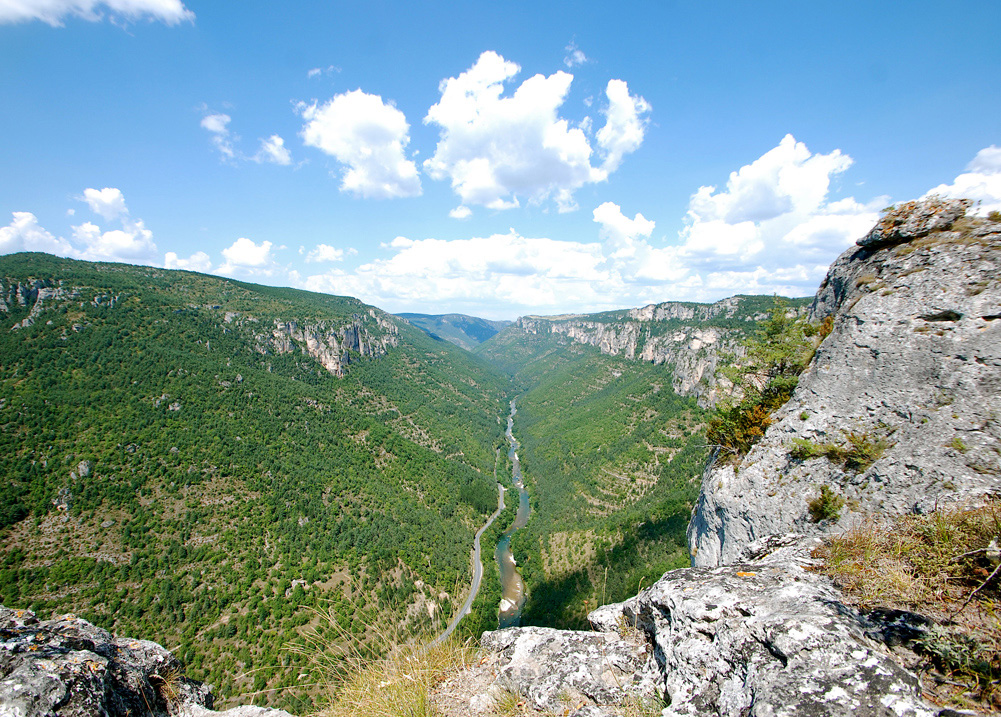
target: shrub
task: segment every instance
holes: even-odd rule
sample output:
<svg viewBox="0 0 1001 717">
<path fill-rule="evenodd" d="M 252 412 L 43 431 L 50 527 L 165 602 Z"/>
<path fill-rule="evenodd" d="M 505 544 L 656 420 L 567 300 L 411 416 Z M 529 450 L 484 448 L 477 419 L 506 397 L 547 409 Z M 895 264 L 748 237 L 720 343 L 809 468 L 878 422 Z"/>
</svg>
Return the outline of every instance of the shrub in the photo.
<svg viewBox="0 0 1001 717">
<path fill-rule="evenodd" d="M 1001 211 L 995 210 L 991 211 L 987 214 L 987 218 L 991 221 L 997 222 L 1001 222 Z"/>
<path fill-rule="evenodd" d="M 887 438 L 865 431 L 844 431 L 846 445 L 829 442 L 819 443 L 800 438 L 794 438 L 789 454 L 793 459 L 800 460 L 822 457 L 851 471 L 859 473 L 863 472 L 884 454 L 892 444 Z"/>
<path fill-rule="evenodd" d="M 836 521 L 840 516 L 840 510 L 844 505 L 845 502 L 843 498 L 835 493 L 828 485 L 825 484 L 820 486 L 820 495 L 808 503 L 808 506 L 813 522 L 818 523 L 824 520 L 831 520 Z"/>
<path fill-rule="evenodd" d="M 812 358 L 817 344 L 807 336 L 806 320 L 787 316 L 785 304 L 777 298 L 771 314 L 747 345 L 747 363 L 733 367 L 725 372 L 744 396 L 739 402 L 722 402 L 708 424 L 707 439 L 710 444 L 726 452 L 725 460 L 735 460 L 748 451 L 762 436 L 772 421 L 771 414 L 789 400 L 797 384 L 799 376 Z"/>
</svg>

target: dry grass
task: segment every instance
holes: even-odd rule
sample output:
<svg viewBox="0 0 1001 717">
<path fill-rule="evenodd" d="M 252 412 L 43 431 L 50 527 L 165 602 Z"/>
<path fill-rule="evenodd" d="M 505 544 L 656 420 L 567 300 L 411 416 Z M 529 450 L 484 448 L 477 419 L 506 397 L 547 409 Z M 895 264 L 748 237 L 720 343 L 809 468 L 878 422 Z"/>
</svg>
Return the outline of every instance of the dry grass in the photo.
<svg viewBox="0 0 1001 717">
<path fill-rule="evenodd" d="M 846 601 L 865 611 L 878 607 L 901 609 L 925 615 L 937 623 L 914 648 L 923 661 L 917 668 L 950 689 L 949 700 L 963 704 L 965 695 L 974 695 L 980 708 L 1001 706 L 1001 617 L 996 610 L 1001 606 L 1001 570 L 995 542 L 1001 535 L 1001 501 L 995 500 L 980 508 L 940 510 L 928 514 L 897 517 L 889 526 L 868 522 L 829 540 L 814 553 L 826 562 L 819 570 L 832 577 L 843 590 Z"/>
<path fill-rule="evenodd" d="M 335 614 L 327 612 L 319 614 L 336 637 L 326 637 L 315 631 L 306 636 L 305 644 L 294 649 L 309 657 L 324 692 L 319 717 L 433 717 L 439 714 L 431 704 L 432 689 L 446 678 L 473 664 L 478 657 L 478 651 L 469 644 L 452 639 L 436 644 L 427 635 L 417 636 L 402 635 L 394 629 L 383 629 L 373 626 L 364 639 L 359 639 L 340 628 Z"/>
</svg>

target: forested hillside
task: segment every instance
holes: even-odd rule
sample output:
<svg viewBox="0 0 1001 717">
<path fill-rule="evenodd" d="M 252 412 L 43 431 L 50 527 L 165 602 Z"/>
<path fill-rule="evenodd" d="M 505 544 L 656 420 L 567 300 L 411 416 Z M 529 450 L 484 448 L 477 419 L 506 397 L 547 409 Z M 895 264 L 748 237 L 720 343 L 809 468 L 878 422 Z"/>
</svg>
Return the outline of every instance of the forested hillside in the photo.
<svg viewBox="0 0 1001 717">
<path fill-rule="evenodd" d="M 433 337 L 448 341 L 460 347 L 470 351 L 511 324 L 511 321 L 495 321 L 459 314 L 432 315 L 415 313 L 401 313 L 396 315 L 407 320 Z"/>
<path fill-rule="evenodd" d="M 671 302 L 639 309 L 566 317 L 525 317 L 478 348 L 477 353 L 511 376 L 518 403 L 517 435 L 522 444 L 520 455 L 534 510 L 527 528 L 515 534 L 512 544 L 529 593 L 522 623 L 586 628 L 585 615 L 598 604 L 625 599 L 669 570 L 689 564 L 685 533 L 707 455 L 705 424 L 708 414 L 695 399 L 706 397 L 725 368 L 742 360 L 745 343 L 754 336 L 776 302 L 775 297 L 736 297 L 710 305 Z M 785 306 L 793 313 L 801 312 L 807 300 L 789 300 Z M 687 373 L 680 381 L 676 371 Z"/>
<path fill-rule="evenodd" d="M 180 657 L 190 676 L 212 682 L 222 696 L 267 689 L 258 701 L 306 710 L 312 681 L 301 655 L 288 651 L 308 624 L 321 626 L 314 610 L 333 610 L 342 629 L 359 636 L 389 617 L 415 628 L 444 620 L 469 580 L 469 554 L 474 530 L 497 505 L 493 476 L 508 380 L 467 353 L 354 299 L 258 286 L 187 272 L 59 259 L 39 253 L 0 256 L 0 535 L 0 604 L 48 613 L 71 610 L 108 629 L 162 642 Z"/>
</svg>

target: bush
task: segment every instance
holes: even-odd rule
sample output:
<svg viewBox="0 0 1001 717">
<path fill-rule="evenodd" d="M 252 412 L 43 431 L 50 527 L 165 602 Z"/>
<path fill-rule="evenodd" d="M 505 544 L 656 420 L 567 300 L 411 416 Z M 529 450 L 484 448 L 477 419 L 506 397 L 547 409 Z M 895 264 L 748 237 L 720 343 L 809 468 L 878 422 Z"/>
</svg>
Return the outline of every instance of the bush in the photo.
<svg viewBox="0 0 1001 717">
<path fill-rule="evenodd" d="M 795 437 L 788 455 L 797 460 L 807 460 L 812 458 L 823 457 L 853 472 L 860 473 L 869 468 L 892 444 L 887 438 L 865 431 L 848 431 L 844 433 L 847 444 L 843 445 L 829 442 L 818 443 L 805 439 Z"/>
<path fill-rule="evenodd" d="M 771 414 L 789 400 L 797 384 L 799 376 L 812 358 L 816 345 L 808 336 L 807 321 L 787 316 L 785 303 L 777 298 L 770 316 L 747 345 L 747 363 L 724 372 L 744 395 L 739 402 L 722 402 L 708 424 L 707 439 L 710 444 L 726 452 L 725 460 L 735 460 L 746 453 L 764 434 L 771 421 Z"/>
<path fill-rule="evenodd" d="M 840 516 L 840 510 L 844 505 L 845 502 L 843 498 L 835 493 L 827 484 L 820 486 L 820 495 L 816 498 L 808 503 L 808 506 L 813 522 L 818 523 L 824 520 L 829 520 L 836 521 Z"/>
</svg>

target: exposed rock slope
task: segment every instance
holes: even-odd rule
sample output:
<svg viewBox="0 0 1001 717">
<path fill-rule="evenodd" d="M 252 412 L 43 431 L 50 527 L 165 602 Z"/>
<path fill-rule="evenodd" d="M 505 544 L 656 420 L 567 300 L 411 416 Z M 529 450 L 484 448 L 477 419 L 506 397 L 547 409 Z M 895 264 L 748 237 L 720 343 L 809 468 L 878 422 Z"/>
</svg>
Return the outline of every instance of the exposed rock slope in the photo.
<svg viewBox="0 0 1001 717">
<path fill-rule="evenodd" d="M 628 602 L 601 607 L 589 616 L 597 632 L 586 633 L 538 628 L 511 628 L 482 635 L 486 658 L 462 683 L 476 686 L 464 695 L 467 709 L 453 709 L 449 714 L 462 715 L 488 711 L 505 691 L 521 695 L 530 708 L 581 717 L 635 714 L 638 707 L 662 707 L 662 717 L 693 717 L 710 714 L 728 717 L 833 715 L 930 717 L 940 712 L 922 700 L 918 679 L 894 660 L 886 643 L 921 634 L 921 625 L 900 627 L 895 614 L 882 621 L 862 616 L 844 604 L 829 580 L 809 570 L 817 561 L 809 555 L 818 540 L 789 535 L 786 539 L 757 542 L 735 564 L 713 569 L 691 568 L 672 571 Z"/>
<path fill-rule="evenodd" d="M 577 343 L 596 347 L 604 354 L 671 366 L 673 373 L 673 390 L 680 395 L 696 397 L 702 407 L 711 407 L 730 385 L 718 372 L 719 365 L 729 356 L 741 356 L 743 352 L 742 339 L 745 330 L 768 315 L 759 305 L 761 297 L 734 296 L 711 304 L 667 302 L 609 314 L 540 317 L 530 316 L 519 318 L 517 327 L 528 334 L 549 334 Z M 770 306 L 771 297 L 765 297 Z"/>
<path fill-rule="evenodd" d="M 792 530 L 812 534 L 842 529 L 859 520 L 859 515 L 924 512 L 945 504 L 967 501 L 1001 489 L 1001 224 L 962 216 L 965 205 L 955 201 L 906 205 L 892 214 L 834 263 L 810 309 L 815 320 L 833 316 L 833 333 L 822 343 L 789 402 L 776 415 L 764 437 L 739 464 L 713 466 L 704 476 L 700 498 L 688 530 L 693 566 L 730 564 L 751 540 Z M 810 445 L 864 443 L 878 460 L 849 469 L 822 456 L 799 461 L 793 457 L 794 439 L 809 441 Z M 837 521 L 813 522 L 807 503 L 818 496 L 823 485 L 846 501 Z"/>
<path fill-rule="evenodd" d="M 185 715 L 189 717 L 290 717 L 285 711 L 254 707 L 237 707 L 221 713 L 210 711 L 214 700 L 208 686 L 182 676 L 180 663 L 166 650 L 154 642 L 114 636 L 84 620 L 67 615 L 40 622 L 31 611 L 0 607 L 0 715 L 15 717 L 95 717 L 107 715 Z"/>
</svg>

